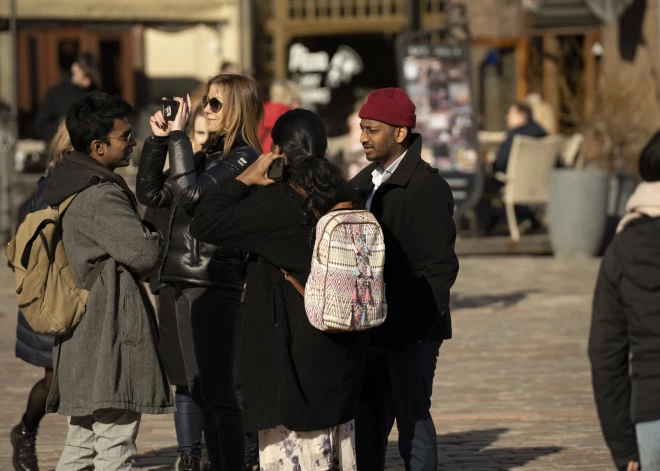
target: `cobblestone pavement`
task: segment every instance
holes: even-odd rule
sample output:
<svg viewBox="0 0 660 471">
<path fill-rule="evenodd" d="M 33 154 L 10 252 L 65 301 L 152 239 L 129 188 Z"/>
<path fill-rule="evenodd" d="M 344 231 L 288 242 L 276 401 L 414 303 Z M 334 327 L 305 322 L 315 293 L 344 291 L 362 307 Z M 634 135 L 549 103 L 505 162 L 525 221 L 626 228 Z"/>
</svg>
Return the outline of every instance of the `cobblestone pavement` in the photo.
<svg viewBox="0 0 660 471">
<path fill-rule="evenodd" d="M 440 470 L 512 471 L 517 470 L 613 470 L 598 425 L 591 390 L 586 347 L 592 290 L 598 266 L 597 260 L 563 260 L 522 258 L 463 258 L 458 282 L 453 292 L 454 339 L 442 345 L 436 375 L 432 410 L 437 429 Z M 40 371 L 14 358 L 15 303 L 10 275 L 2 269 L 0 296 L 0 397 L 4 400 L 0 415 L 0 471 L 11 469 L 11 448 L 7 437 L 11 426 L 20 419 L 30 387 L 42 376 Z M 134 468 L 142 470 L 171 470 L 175 457 L 175 440 L 172 416 L 145 416 L 139 438 L 139 455 Z M 54 470 L 65 437 L 66 427 L 64 418 L 52 415 L 45 418 L 39 435 L 38 450 L 43 470 Z M 387 470 L 398 471 L 403 469 L 396 450 L 396 435 L 392 432 Z"/>
</svg>

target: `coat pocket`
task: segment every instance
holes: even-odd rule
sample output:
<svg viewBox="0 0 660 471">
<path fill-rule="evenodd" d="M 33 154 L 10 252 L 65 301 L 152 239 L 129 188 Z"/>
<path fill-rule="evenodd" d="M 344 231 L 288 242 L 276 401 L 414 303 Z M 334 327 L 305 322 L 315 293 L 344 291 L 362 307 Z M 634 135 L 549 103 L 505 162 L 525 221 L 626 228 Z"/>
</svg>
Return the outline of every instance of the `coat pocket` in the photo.
<svg viewBox="0 0 660 471">
<path fill-rule="evenodd" d="M 139 338 L 141 319 L 143 315 L 140 303 L 137 301 L 140 296 L 139 289 L 131 287 L 125 289 L 123 293 L 122 310 L 119 317 L 120 323 L 120 342 L 125 345 L 136 346 Z"/>
</svg>

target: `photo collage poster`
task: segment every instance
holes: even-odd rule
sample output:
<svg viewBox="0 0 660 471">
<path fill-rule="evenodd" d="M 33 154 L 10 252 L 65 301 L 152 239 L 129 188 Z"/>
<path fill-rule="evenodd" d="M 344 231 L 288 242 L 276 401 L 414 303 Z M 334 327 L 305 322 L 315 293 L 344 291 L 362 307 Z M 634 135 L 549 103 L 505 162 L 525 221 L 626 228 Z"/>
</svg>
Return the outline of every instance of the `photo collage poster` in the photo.
<svg viewBox="0 0 660 471">
<path fill-rule="evenodd" d="M 469 61 L 466 48 L 456 45 L 409 45 L 403 61 L 403 86 L 416 106 L 417 124 L 414 132 L 421 133 L 423 140 L 422 158 L 445 174 L 472 174 L 476 172 L 478 164 L 477 133 L 472 100 Z"/>
</svg>

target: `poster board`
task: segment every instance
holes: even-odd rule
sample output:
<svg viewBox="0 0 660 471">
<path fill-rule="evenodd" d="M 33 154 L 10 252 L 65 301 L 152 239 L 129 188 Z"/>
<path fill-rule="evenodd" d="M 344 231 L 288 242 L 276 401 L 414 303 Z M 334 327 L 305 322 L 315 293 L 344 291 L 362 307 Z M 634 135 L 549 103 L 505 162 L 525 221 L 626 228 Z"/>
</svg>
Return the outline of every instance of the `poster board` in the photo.
<svg viewBox="0 0 660 471">
<path fill-rule="evenodd" d="M 478 129 L 474 109 L 468 40 L 434 44 L 403 38 L 398 45 L 400 87 L 406 91 L 416 106 L 417 125 L 414 131 L 421 134 L 423 141 L 422 158 L 438 170 L 451 187 L 458 213 L 476 204 L 482 193 L 482 174 L 479 158 L 477 134 Z"/>
</svg>

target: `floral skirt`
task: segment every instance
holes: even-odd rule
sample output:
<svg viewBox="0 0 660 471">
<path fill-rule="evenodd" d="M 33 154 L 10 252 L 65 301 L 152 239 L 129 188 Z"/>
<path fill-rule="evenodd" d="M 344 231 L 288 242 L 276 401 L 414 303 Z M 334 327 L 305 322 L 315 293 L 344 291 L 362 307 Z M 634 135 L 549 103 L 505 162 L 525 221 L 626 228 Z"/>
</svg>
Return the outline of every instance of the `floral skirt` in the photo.
<svg viewBox="0 0 660 471">
<path fill-rule="evenodd" d="M 270 429 L 259 431 L 260 471 L 357 471 L 355 452 L 355 431 L 354 420 L 333 428 L 311 432 L 293 432 L 282 426 Z"/>
</svg>

